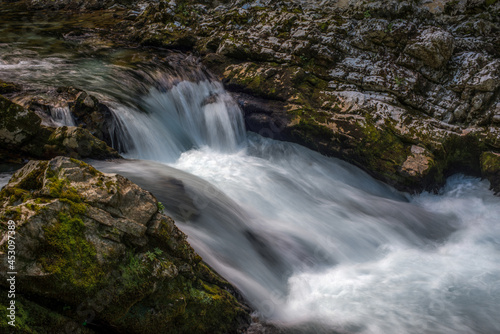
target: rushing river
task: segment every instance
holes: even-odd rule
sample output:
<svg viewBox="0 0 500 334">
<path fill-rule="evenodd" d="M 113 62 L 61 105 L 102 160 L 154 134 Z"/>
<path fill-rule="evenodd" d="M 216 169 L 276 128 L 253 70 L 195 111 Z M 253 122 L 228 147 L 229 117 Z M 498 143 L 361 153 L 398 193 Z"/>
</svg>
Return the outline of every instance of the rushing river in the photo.
<svg viewBox="0 0 500 334">
<path fill-rule="evenodd" d="M 438 194 L 425 193 L 415 196 L 400 193 L 382 184 L 355 167 L 336 159 L 327 158 L 298 145 L 270 140 L 245 131 L 241 111 L 223 87 L 193 66 L 193 73 L 181 75 L 168 68 L 151 66 L 131 69 L 115 64 L 106 59 L 77 57 L 67 54 L 44 54 L 35 48 L 22 49 L 14 43 L 8 43 L 0 52 L 0 78 L 19 81 L 32 89 L 45 86 L 74 85 L 92 92 L 110 106 L 115 116 L 115 147 L 123 151 L 127 161 L 93 162 L 101 170 L 120 173 L 154 193 L 189 237 L 189 241 L 208 263 L 240 290 L 259 318 L 293 333 L 371 333 L 375 334 L 428 333 L 500 333 L 500 198 L 493 196 L 486 181 L 463 176 L 453 176 Z M 57 122 L 70 122 L 72 118 L 58 117 Z"/>
</svg>

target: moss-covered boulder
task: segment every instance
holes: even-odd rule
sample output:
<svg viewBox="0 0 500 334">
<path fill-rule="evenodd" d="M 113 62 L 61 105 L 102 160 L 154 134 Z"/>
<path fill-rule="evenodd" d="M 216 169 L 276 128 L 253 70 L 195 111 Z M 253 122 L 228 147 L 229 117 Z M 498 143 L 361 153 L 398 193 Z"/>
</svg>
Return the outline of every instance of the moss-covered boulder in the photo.
<svg viewBox="0 0 500 334">
<path fill-rule="evenodd" d="M 40 128 L 41 122 L 40 118 L 34 113 L 25 109 L 9 100 L 1 95 L 0 96 L 0 139 L 3 147 L 14 148 L 18 148 L 30 141 L 38 134 Z"/>
<path fill-rule="evenodd" d="M 0 194 L 0 237 L 1 285 L 6 287 L 7 223 L 10 219 L 16 222 L 16 285 L 19 296 L 18 309 L 24 332 L 61 332 L 61 328 L 74 330 L 83 329 L 87 332 L 166 333 L 234 333 L 249 322 L 248 312 L 229 291 L 234 291 L 228 283 L 207 267 L 186 241 L 186 235 L 177 228 L 173 220 L 160 212 L 160 205 L 152 195 L 119 175 L 105 174 L 82 162 L 64 157 L 59 157 L 49 161 L 32 161 L 16 173 Z M 0 322 L 1 331 L 10 329 L 3 318 Z"/>
</svg>

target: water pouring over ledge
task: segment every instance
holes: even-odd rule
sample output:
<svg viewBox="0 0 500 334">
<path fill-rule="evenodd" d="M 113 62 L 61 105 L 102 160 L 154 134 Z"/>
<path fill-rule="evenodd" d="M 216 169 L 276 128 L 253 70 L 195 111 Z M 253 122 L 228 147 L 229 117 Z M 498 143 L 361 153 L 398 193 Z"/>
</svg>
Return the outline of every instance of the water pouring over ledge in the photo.
<svg viewBox="0 0 500 334">
<path fill-rule="evenodd" d="M 121 173 L 155 193 L 189 236 L 189 241 L 208 263 L 240 289 L 262 319 L 275 324 L 287 332 L 313 333 L 500 333 L 499 307 L 500 303 L 500 230 L 498 222 L 500 201 L 487 190 L 487 184 L 476 179 L 457 176 L 451 179 L 441 193 L 407 197 L 376 181 L 354 167 L 335 159 L 327 158 L 297 145 L 269 140 L 253 134 L 245 135 L 239 110 L 220 84 L 205 78 L 194 80 L 175 80 L 166 85 L 156 76 L 130 78 L 128 72 L 98 61 L 85 60 L 68 70 L 68 62 L 55 61 L 45 75 L 43 61 L 35 67 L 21 66 L 15 71 L 25 71 L 24 78 L 36 70 L 37 80 L 46 75 L 67 82 L 82 83 L 110 105 L 116 116 L 114 144 L 130 158 L 147 159 L 107 163 L 95 162 L 97 168 Z"/>
</svg>

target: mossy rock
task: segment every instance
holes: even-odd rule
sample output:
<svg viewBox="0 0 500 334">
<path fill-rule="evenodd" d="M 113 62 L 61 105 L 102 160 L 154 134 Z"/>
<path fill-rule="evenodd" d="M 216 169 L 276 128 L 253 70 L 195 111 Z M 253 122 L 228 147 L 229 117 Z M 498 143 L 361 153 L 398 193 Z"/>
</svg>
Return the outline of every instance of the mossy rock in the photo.
<svg viewBox="0 0 500 334">
<path fill-rule="evenodd" d="M 21 334 L 48 334 L 64 332 L 68 328 L 74 328 L 75 325 L 74 320 L 64 315 L 68 306 L 62 304 L 58 305 L 50 305 L 53 307 L 45 307 L 36 302 L 29 300 L 21 294 L 16 294 L 15 301 L 15 307 L 16 317 L 14 322 L 15 326 L 9 324 L 10 319 L 4 315 L 0 320 L 0 330 L 2 333 Z M 7 299 L 7 293 L 0 295 L 0 312 L 5 315 L 9 314 L 7 308 L 10 304 L 11 299 Z M 78 326 L 81 334 L 88 334 L 95 332 L 82 326 Z"/>
<path fill-rule="evenodd" d="M 497 195 L 500 194 L 500 153 L 490 152 L 483 152 L 480 158 L 481 172 L 483 177 L 489 180 L 491 185 L 491 188 Z"/>
<path fill-rule="evenodd" d="M 36 136 L 40 128 L 41 120 L 36 114 L 28 110 L 0 95 L 0 141 L 3 147 L 17 148 L 22 146 L 31 140 L 35 136 Z"/>
<path fill-rule="evenodd" d="M 49 137 L 46 144 L 46 156 L 66 155 L 75 158 L 86 158 L 90 157 L 98 159 L 114 158 L 118 158 L 119 154 L 115 150 L 111 148 L 103 141 L 93 136 L 88 130 L 78 127 L 68 127 L 64 126 L 56 129 Z"/>
<path fill-rule="evenodd" d="M 0 80 L 0 94 L 7 94 L 17 92 L 22 90 L 22 87 L 19 85 L 15 83 L 9 82 L 7 82 Z"/>
<path fill-rule="evenodd" d="M 10 218 L 16 221 L 17 288 L 25 294 L 19 307 L 24 333 L 36 333 L 46 320 L 48 329 L 61 322 L 85 333 L 95 329 L 99 332 L 114 331 L 132 333 L 234 333 L 249 323 L 248 311 L 229 291 L 234 290 L 229 284 L 206 266 L 187 242 L 187 236 L 179 230 L 172 219 L 159 213 L 159 205 L 154 196 L 121 176 L 101 173 L 86 163 L 65 157 L 59 157 L 49 161 L 32 161 L 13 175 L 11 181 L 0 193 L 0 261 L 6 261 L 6 223 Z M 0 273 L 0 286 L 7 286 L 5 273 Z"/>
</svg>

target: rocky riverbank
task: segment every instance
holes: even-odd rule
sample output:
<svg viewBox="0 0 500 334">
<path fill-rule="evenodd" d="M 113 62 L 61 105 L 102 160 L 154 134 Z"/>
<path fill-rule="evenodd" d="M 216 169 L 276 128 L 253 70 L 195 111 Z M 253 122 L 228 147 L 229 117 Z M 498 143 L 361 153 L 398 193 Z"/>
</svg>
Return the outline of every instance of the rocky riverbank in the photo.
<svg viewBox="0 0 500 334">
<path fill-rule="evenodd" d="M 77 158 L 93 158 L 97 159 L 116 158 L 121 157 L 111 146 L 111 140 L 109 132 L 110 113 L 108 109 L 95 98 L 85 92 L 72 88 L 59 88 L 57 92 L 41 95 L 32 92 L 23 94 L 21 86 L 13 83 L 0 81 L 3 94 L 13 94 L 15 102 L 0 94 L 0 159 L 1 163 L 12 163 L 21 164 L 25 163 L 30 159 L 49 159 L 61 155 Z M 59 126 L 54 122 L 53 117 L 56 108 L 62 109 L 67 108 L 69 118 L 76 120 L 74 126 Z"/>
<path fill-rule="evenodd" d="M 81 41 L 97 48 L 108 43 L 126 43 L 183 50 L 199 56 L 203 64 L 219 77 L 234 94 L 245 112 L 247 128 L 265 136 L 299 143 L 325 154 L 342 158 L 364 169 L 376 177 L 402 190 L 413 191 L 438 188 L 449 174 L 460 172 L 489 178 L 494 184 L 497 178 L 483 172 L 485 157 L 500 153 L 500 95 L 499 24 L 500 2 L 488 0 L 411 2 L 407 1 L 326 1 L 320 5 L 297 1 L 288 2 L 272 1 L 263 2 L 231 1 L 217 4 L 203 1 L 107 2 L 95 7 L 89 2 L 74 3 L 68 2 L 21 1 L 17 3 L 55 17 L 64 12 L 67 24 L 58 30 L 67 37 L 79 36 Z M 87 23 L 77 22 L 76 17 L 84 19 Z"/>
<path fill-rule="evenodd" d="M 253 131 L 279 139 L 298 142 L 325 154 L 340 157 L 365 169 L 378 178 L 401 189 L 413 191 L 440 186 L 445 177 L 457 171 L 481 176 L 483 154 L 500 151 L 500 76 L 499 3 L 495 1 L 429 2 L 392 1 L 346 2 L 327 1 L 320 5 L 272 1 L 263 3 L 233 2 L 213 8 L 204 4 L 161 2 L 150 5 L 137 19 L 130 33 L 142 43 L 173 47 L 183 46 L 201 54 L 204 63 L 222 79 L 230 90 L 247 95 L 236 95 L 245 111 L 248 127 Z M 482 174 L 494 181 L 489 174 Z"/>
<path fill-rule="evenodd" d="M 206 266 L 186 241 L 186 235 L 177 228 L 173 220 L 161 213 L 161 204 L 149 193 L 119 175 L 105 174 L 80 161 L 63 157 L 59 157 L 49 161 L 32 161 L 16 173 L 0 194 L 0 255 L 2 286 L 6 285 L 7 220 L 16 221 L 16 262 L 17 274 L 16 287 L 19 292 L 16 297 L 17 319 L 14 333 L 124 333 L 155 333 L 160 332 L 183 333 L 235 333 L 249 324 L 248 310 L 231 294 L 235 291 L 227 282 Z M 3 317 L 0 327 L 9 332 L 11 328 Z M 2 305 L 7 305 L 6 295 L 2 294 Z"/>
</svg>

